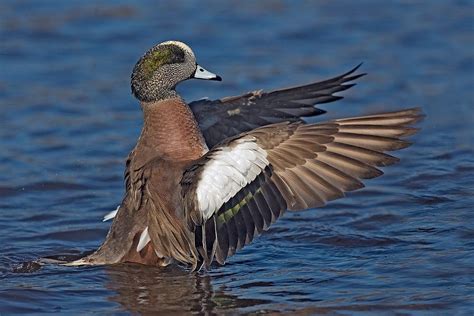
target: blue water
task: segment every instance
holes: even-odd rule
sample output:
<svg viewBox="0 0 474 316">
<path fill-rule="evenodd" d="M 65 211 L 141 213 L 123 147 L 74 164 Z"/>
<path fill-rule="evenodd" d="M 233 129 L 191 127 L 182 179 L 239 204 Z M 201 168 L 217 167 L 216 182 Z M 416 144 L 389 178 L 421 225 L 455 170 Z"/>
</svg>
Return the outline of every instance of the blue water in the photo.
<svg viewBox="0 0 474 316">
<path fill-rule="evenodd" d="M 474 5 L 472 1 L 404 1 L 400 3 L 380 1 L 321 1 L 317 2 L 271 1 L 252 2 L 176 1 L 158 5 L 153 1 L 118 2 L 52 1 L 0 1 L 0 314 L 21 313 L 100 313 L 193 312 L 198 314 L 288 312 L 299 314 L 473 314 L 474 310 Z M 320 209 L 288 214 L 252 244 L 230 259 L 226 266 L 193 274 L 174 266 L 161 269 L 132 265 L 84 268 L 73 268 L 51 265 L 30 268 L 21 264 L 45 256 L 62 254 L 71 255 L 95 249 L 103 240 L 110 224 L 101 222 L 102 216 L 117 206 L 123 193 L 122 177 L 125 158 L 135 143 L 141 127 L 141 111 L 130 93 L 129 76 L 135 62 L 150 46 L 168 39 L 179 39 L 192 46 L 201 65 L 223 77 L 223 82 L 188 81 L 178 88 L 188 101 L 206 96 L 212 98 L 239 94 L 250 90 L 280 88 L 337 75 L 364 61 L 362 71 L 370 73 L 344 95 L 344 100 L 322 106 L 329 112 L 320 120 L 421 105 L 427 116 L 413 146 L 398 153 L 402 163 L 385 169 L 385 176 L 367 182 L 367 188 Z"/>
</svg>

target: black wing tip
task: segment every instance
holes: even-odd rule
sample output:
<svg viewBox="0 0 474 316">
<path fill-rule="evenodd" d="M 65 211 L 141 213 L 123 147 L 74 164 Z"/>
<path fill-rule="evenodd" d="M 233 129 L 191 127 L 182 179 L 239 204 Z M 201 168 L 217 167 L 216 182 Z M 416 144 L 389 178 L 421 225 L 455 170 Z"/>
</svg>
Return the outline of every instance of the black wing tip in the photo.
<svg viewBox="0 0 474 316">
<path fill-rule="evenodd" d="M 350 70 L 339 77 L 346 77 L 356 72 L 363 64 L 363 62 L 360 62 L 360 63 Z M 363 73 L 361 74 L 356 75 L 360 77 L 367 75 L 367 73 Z"/>
<path fill-rule="evenodd" d="M 313 107 L 313 108 L 315 111 L 313 115 L 321 115 L 327 113 L 327 111 L 316 107 Z"/>
<path fill-rule="evenodd" d="M 300 116 L 299 118 L 309 118 L 325 114 L 327 113 L 327 111 L 316 107 L 312 106 L 311 111 Z M 317 104 L 321 104 L 323 103 L 319 103 Z"/>
<path fill-rule="evenodd" d="M 362 74 L 358 74 L 351 76 L 344 76 L 343 79 L 344 79 L 343 82 L 344 83 L 351 81 L 353 81 L 359 78 L 363 77 L 368 74 L 366 73 L 360 73 Z"/>
<path fill-rule="evenodd" d="M 362 66 L 364 62 L 361 62 L 353 68 L 352 72 L 356 71 L 358 69 Z"/>
<path fill-rule="evenodd" d="M 300 88 L 304 87 L 309 88 L 316 90 L 326 87 L 347 87 L 339 91 L 346 90 L 349 88 L 353 87 L 356 83 L 345 84 L 358 79 L 367 75 L 367 73 L 354 74 L 363 64 L 362 62 L 347 72 L 343 74 L 326 80 L 314 82 L 309 84 L 305 86 L 295 87 L 293 88 Z"/>
<path fill-rule="evenodd" d="M 320 104 L 329 103 L 343 99 L 344 99 L 344 97 L 339 95 L 329 95 L 327 99 L 322 101 L 320 101 L 317 103 L 315 104 Z"/>
</svg>

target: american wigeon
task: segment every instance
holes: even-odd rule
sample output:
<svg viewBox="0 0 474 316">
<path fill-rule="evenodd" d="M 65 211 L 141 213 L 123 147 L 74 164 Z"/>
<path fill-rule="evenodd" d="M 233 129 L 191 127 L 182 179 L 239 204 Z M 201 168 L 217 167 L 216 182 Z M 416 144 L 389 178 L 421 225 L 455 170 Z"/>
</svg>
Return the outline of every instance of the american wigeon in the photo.
<svg viewBox="0 0 474 316">
<path fill-rule="evenodd" d="M 355 84 L 349 83 L 365 74 L 354 74 L 358 67 L 344 74 L 331 79 L 302 86 L 269 92 L 258 91 L 214 101 L 202 100 L 187 104 L 175 91 L 176 84 L 191 78 L 221 80 L 218 76 L 199 66 L 191 49 L 182 42 L 168 41 L 155 46 L 143 55 L 135 65 L 131 78 L 132 93 L 140 102 L 144 115 L 144 125 L 136 146 L 128 156 L 125 174 L 126 193 L 121 204 L 109 217 L 115 217 L 104 243 L 94 253 L 69 264 L 76 265 L 90 265 L 129 262 L 163 266 L 173 261 L 191 265 L 194 270 L 216 261 L 220 264 L 259 235 L 288 210 L 294 211 L 323 206 L 326 202 L 343 197 L 345 192 L 363 188 L 361 180 L 381 176 L 382 172 L 376 167 L 394 164 L 398 159 L 385 153 L 407 147 L 410 143 L 401 139 L 415 133 L 418 129 L 410 127 L 422 117 L 419 109 L 408 109 L 401 111 L 335 120 L 313 124 L 305 124 L 301 118 L 325 113 L 314 105 L 341 99 L 333 94 L 348 89 Z"/>
</svg>

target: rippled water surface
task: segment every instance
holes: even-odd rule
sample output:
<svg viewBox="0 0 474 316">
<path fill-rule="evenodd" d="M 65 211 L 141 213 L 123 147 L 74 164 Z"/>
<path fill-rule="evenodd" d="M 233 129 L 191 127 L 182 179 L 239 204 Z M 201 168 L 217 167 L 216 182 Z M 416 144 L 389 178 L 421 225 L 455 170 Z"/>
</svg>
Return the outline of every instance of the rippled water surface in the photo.
<svg viewBox="0 0 474 316">
<path fill-rule="evenodd" d="M 371 313 L 472 314 L 474 310 L 474 79 L 473 1 L 375 2 L 321 2 L 265 1 L 259 2 L 175 1 L 157 6 L 154 1 L 108 2 L 99 6 L 91 1 L 1 1 L 0 11 L 0 313 L 135 313 L 155 311 L 190 311 L 198 313 L 293 311 L 298 314 L 362 314 Z M 110 224 L 101 222 L 102 216 L 116 207 L 122 197 L 124 160 L 136 141 L 142 123 L 138 103 L 130 96 L 129 76 L 136 59 L 153 44 L 169 39 L 179 39 L 192 45 L 201 65 L 225 78 L 222 83 L 195 81 L 183 83 L 178 89 L 188 101 L 202 97 L 217 98 L 262 88 L 269 89 L 304 83 L 342 73 L 363 60 L 365 76 L 358 85 L 345 93 L 346 99 L 322 106 L 329 112 L 323 119 L 422 105 L 427 116 L 413 146 L 398 153 L 402 163 L 385 169 L 385 176 L 367 182 L 367 187 L 321 209 L 289 214 L 223 266 L 193 275 L 176 266 L 159 269 L 133 265 L 85 268 L 22 266 L 22 262 L 59 254 L 74 255 L 96 248 L 103 240 Z"/>
</svg>

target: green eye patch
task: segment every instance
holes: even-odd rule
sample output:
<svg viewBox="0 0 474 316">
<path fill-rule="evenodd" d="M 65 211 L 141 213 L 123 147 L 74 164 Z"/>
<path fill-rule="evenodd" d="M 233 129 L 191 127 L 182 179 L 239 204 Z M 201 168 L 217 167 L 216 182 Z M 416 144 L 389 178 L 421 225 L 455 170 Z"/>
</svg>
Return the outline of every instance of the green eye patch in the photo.
<svg viewBox="0 0 474 316">
<path fill-rule="evenodd" d="M 182 63 L 185 59 L 185 55 L 183 50 L 175 45 L 163 45 L 165 46 L 160 46 L 155 49 L 150 51 L 143 57 L 142 62 L 140 67 L 143 74 L 146 78 L 151 77 L 154 72 L 160 67 L 167 64 Z"/>
</svg>

